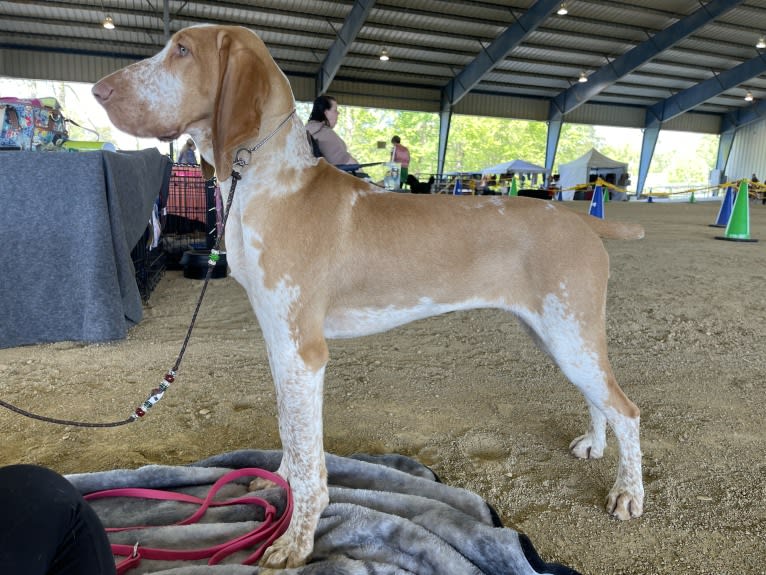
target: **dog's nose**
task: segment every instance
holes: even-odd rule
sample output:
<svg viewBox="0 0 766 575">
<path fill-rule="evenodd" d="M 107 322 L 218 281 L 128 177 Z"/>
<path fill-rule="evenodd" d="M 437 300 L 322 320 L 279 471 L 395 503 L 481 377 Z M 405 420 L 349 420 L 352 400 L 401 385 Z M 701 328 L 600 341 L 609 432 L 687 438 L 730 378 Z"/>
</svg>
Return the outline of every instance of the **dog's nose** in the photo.
<svg viewBox="0 0 766 575">
<path fill-rule="evenodd" d="M 94 85 L 92 89 L 92 93 L 96 100 L 102 103 L 106 102 L 110 98 L 114 90 L 107 82 L 101 81 Z"/>
</svg>

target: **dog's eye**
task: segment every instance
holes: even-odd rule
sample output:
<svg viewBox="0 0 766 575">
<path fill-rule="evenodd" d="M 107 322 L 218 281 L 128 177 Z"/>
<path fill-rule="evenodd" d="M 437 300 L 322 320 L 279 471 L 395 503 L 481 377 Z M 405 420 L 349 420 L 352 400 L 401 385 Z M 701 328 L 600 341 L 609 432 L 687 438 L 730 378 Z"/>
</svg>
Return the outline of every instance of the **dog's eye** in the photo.
<svg viewBox="0 0 766 575">
<path fill-rule="evenodd" d="M 177 49 L 177 51 L 180 56 L 184 56 L 188 55 L 189 51 L 188 50 L 184 45 L 180 44 L 178 44 Z"/>
</svg>

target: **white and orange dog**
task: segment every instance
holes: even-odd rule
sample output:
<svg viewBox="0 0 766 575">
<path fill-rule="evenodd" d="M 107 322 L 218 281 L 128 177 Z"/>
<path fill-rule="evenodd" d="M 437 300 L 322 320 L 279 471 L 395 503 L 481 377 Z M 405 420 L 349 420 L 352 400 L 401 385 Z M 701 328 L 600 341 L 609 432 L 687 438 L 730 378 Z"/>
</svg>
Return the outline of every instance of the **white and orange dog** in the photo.
<svg viewBox="0 0 766 575">
<path fill-rule="evenodd" d="M 427 196 L 386 192 L 313 157 L 302 122 L 293 113 L 295 103 L 290 84 L 255 33 L 241 27 L 199 26 L 178 31 L 159 54 L 109 75 L 92 89 L 116 127 L 135 135 L 170 140 L 190 133 L 208 167 L 214 167 L 225 197 L 230 191 L 233 162 L 238 153 L 244 159 L 225 231 L 227 256 L 233 276 L 244 286 L 261 327 L 276 388 L 283 455 L 278 473 L 289 481 L 294 492 L 295 512 L 289 529 L 269 550 L 263 562 L 270 567 L 302 565 L 312 551 L 314 530 L 328 499 L 322 432 L 323 381 L 328 357 L 327 338 L 346 338 L 380 332 L 427 316 L 474 308 L 499 308 L 517 317 L 586 399 L 592 421 L 586 433 L 572 441 L 570 451 L 578 458 L 600 458 L 605 450 L 607 422 L 613 430 L 620 448 L 616 481 L 607 498 L 607 511 L 621 520 L 641 516 L 644 498 L 639 437 L 639 411 L 617 385 L 606 353 L 605 314 L 609 261 L 600 238 L 633 239 L 644 237 L 641 226 L 606 221 L 570 211 L 560 204 L 525 198 Z"/>
</svg>

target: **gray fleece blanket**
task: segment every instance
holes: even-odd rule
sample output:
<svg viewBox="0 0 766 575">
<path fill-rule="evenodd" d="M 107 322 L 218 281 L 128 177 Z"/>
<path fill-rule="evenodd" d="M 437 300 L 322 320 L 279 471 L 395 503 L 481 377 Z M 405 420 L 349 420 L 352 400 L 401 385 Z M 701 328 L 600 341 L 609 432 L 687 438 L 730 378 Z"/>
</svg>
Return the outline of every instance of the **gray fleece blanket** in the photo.
<svg viewBox="0 0 766 575">
<path fill-rule="evenodd" d="M 441 484 L 432 472 L 415 461 L 400 455 L 341 457 L 327 454 L 327 464 L 330 489 L 330 503 L 319 521 L 313 554 L 306 566 L 280 571 L 286 574 L 315 575 L 485 574 L 490 575 L 577 575 L 567 567 L 543 562 L 526 536 L 502 525 L 492 508 L 475 493 Z M 188 504 L 120 498 L 109 498 L 90 502 L 106 526 L 154 525 L 147 529 L 109 534 L 113 543 L 183 549 L 203 548 L 225 541 L 255 528 L 262 518 L 257 508 L 239 506 L 210 509 L 200 522 L 190 526 L 172 526 L 192 513 Z M 204 497 L 212 484 L 229 470 L 250 467 L 276 471 L 282 455 L 279 451 L 244 450 L 226 453 L 186 466 L 148 466 L 137 469 L 77 474 L 67 478 L 83 494 L 120 487 L 139 487 L 178 491 Z M 264 574 L 268 570 L 238 564 L 251 550 L 233 555 L 220 565 L 207 566 L 205 561 L 169 562 L 144 559 L 130 574 L 157 573 L 164 575 L 223 575 Z M 282 511 L 286 505 L 283 490 L 274 488 L 257 493 Z M 227 498 L 245 494 L 248 480 L 231 485 L 219 494 Z"/>
</svg>

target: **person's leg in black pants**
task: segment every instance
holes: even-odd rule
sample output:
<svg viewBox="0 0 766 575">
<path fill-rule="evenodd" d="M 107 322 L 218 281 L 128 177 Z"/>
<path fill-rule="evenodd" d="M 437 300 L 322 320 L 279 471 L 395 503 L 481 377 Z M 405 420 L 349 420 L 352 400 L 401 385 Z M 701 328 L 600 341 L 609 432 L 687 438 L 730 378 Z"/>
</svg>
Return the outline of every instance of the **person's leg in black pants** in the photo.
<svg viewBox="0 0 766 575">
<path fill-rule="evenodd" d="M 0 573 L 11 575 L 106 575 L 117 573 L 105 530 L 96 514 L 77 491 L 66 479 L 49 469 L 31 465 L 14 465 L 0 468 Z"/>
</svg>

